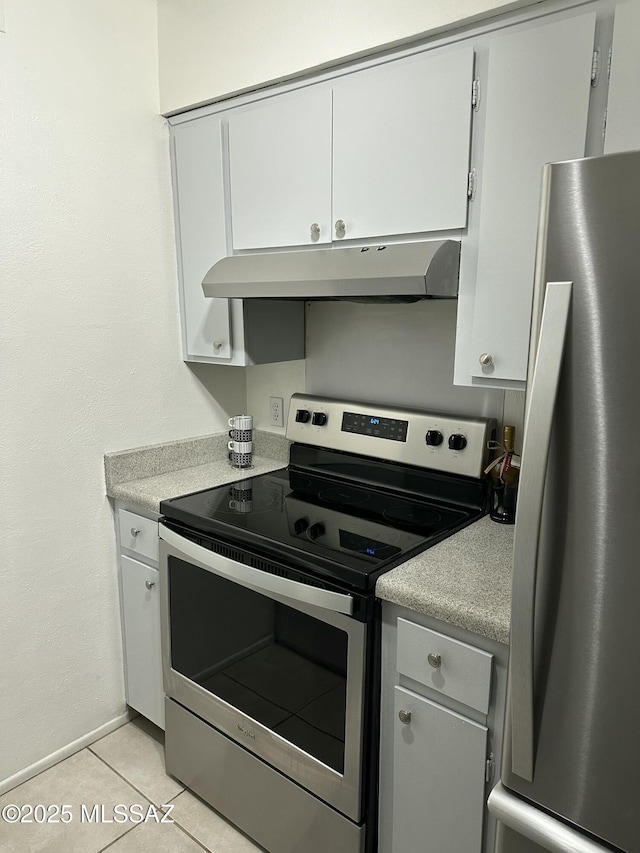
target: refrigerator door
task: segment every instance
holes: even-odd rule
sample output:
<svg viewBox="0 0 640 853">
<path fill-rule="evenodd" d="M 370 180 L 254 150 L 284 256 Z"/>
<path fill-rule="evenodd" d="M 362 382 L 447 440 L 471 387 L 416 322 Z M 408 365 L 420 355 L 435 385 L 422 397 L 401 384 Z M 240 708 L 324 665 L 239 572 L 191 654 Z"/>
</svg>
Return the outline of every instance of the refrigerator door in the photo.
<svg viewBox="0 0 640 853">
<path fill-rule="evenodd" d="M 511 794 L 499 783 L 491 793 L 488 800 L 489 810 L 499 821 L 496 848 L 501 853 L 577 853 L 611 853 L 611 849 L 580 833 Z"/>
<path fill-rule="evenodd" d="M 640 853 L 640 634 L 639 630 L 640 572 L 635 533 L 640 521 L 640 398 L 638 375 L 640 367 L 640 151 L 554 164 L 545 169 L 534 322 L 535 332 L 547 282 L 572 282 L 571 301 L 557 395 L 552 415 L 548 461 L 543 468 L 541 509 L 533 524 L 521 511 L 531 504 L 527 491 L 537 472 L 524 451 L 516 534 L 509 700 L 502 778 L 504 785 L 569 824 L 626 853 Z M 529 390 L 525 440 L 531 447 L 537 440 L 528 430 L 535 421 L 535 388 Z M 529 685 L 517 682 L 525 669 L 530 671 Z M 520 853 L 519 847 L 503 848 L 511 853 Z"/>
</svg>

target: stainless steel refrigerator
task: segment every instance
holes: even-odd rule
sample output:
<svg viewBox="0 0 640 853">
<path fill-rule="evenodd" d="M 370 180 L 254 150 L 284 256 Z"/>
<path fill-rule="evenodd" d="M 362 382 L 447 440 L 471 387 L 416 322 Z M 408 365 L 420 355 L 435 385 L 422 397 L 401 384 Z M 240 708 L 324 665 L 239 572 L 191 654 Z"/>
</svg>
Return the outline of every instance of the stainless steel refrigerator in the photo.
<svg viewBox="0 0 640 853">
<path fill-rule="evenodd" d="M 544 169 L 521 479 L 516 519 L 508 705 L 501 781 L 489 797 L 489 808 L 499 821 L 496 853 L 611 853 L 640 853 L 640 150 L 548 165 Z"/>
</svg>

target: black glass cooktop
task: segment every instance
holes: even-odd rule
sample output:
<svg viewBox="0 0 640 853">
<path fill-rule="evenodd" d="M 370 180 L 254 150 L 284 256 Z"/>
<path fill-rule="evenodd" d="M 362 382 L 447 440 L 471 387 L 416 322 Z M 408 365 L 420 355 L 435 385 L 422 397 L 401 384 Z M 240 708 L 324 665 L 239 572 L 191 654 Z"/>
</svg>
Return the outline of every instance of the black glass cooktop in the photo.
<svg viewBox="0 0 640 853">
<path fill-rule="evenodd" d="M 433 497 L 444 487 L 450 499 L 450 478 L 436 477 L 435 484 L 423 485 L 423 475 L 395 467 L 393 477 L 404 477 L 405 487 L 414 491 L 396 491 L 374 482 L 373 471 L 354 470 L 354 477 L 334 477 L 335 470 L 324 458 L 322 465 L 306 469 L 286 468 L 161 502 L 160 511 L 166 518 L 201 534 L 210 535 L 276 558 L 283 558 L 304 568 L 361 589 L 372 588 L 378 575 L 458 530 L 482 514 L 480 492 L 469 483 L 458 484 L 472 489 L 474 499 L 455 503 Z M 355 464 L 341 456 L 336 459 L 345 475 L 345 465 Z M 455 493 L 457 499 L 467 492 Z"/>
</svg>

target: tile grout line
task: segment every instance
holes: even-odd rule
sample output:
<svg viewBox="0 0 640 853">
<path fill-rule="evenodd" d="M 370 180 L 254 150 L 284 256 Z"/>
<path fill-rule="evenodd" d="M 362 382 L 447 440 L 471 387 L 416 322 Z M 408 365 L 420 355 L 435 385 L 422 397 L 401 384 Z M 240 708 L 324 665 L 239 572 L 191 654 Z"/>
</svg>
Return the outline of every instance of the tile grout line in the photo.
<svg viewBox="0 0 640 853">
<path fill-rule="evenodd" d="M 137 826 L 132 826 L 115 839 L 110 842 L 104 847 L 100 849 L 97 853 L 103 853 L 114 845 L 122 839 L 127 835 L 134 831 Z"/>
<path fill-rule="evenodd" d="M 172 825 L 180 832 L 189 838 L 207 853 L 212 853 L 211 849 L 206 847 L 195 837 L 180 824 L 174 820 Z M 111 848 L 127 835 L 134 831 L 136 828 L 145 824 L 139 824 L 138 826 L 134 826 L 112 841 L 105 847 L 100 849 L 97 853 L 103 853 Z"/>
<path fill-rule="evenodd" d="M 177 818 L 172 820 L 174 820 L 174 824 L 186 835 L 201 847 L 207 853 L 213 853 L 210 848 L 207 847 L 185 827 L 181 824 Z M 185 788 L 170 799 L 168 804 L 172 804 L 176 799 L 189 790 Z M 212 811 L 217 814 L 215 810 Z"/>
<path fill-rule="evenodd" d="M 107 761 L 89 747 L 86 748 L 109 769 L 126 783 L 141 796 L 155 807 L 160 809 L 161 805 L 154 803 L 150 796 L 147 795 L 121 773 L 110 765 Z M 184 788 L 178 793 L 183 793 L 185 789 Z M 180 795 L 176 794 L 174 798 Z"/>
<path fill-rule="evenodd" d="M 161 806 L 155 804 L 148 795 L 144 793 L 119 772 L 109 765 L 107 761 L 88 747 L 86 748 L 110 770 L 129 785 L 129 786 L 162 812 Z M 213 853 L 210 849 L 205 846 L 176 820 L 172 818 L 173 824 L 180 831 L 194 841 L 206 853 Z M 115 839 L 102 849 L 97 853 L 102 853 L 107 850 L 138 827 L 134 826 Z M 171 803 L 187 790 L 184 788 L 172 797 L 167 804 Z"/>
<path fill-rule="evenodd" d="M 89 746 L 85 748 L 90 752 L 110 770 L 120 778 L 145 799 L 161 811 L 163 811 L 160 805 L 156 805 L 147 794 L 143 792 L 120 772 L 114 768 L 103 758 L 95 752 Z M 172 818 L 173 824 L 184 834 L 196 843 L 206 853 L 212 853 L 211 849 L 207 847 L 196 837 L 176 818 Z M 137 826 L 133 826 L 118 838 L 109 843 L 106 847 L 97 852 L 102 853 L 110 848 L 119 840 L 134 830 Z M 179 797 L 189 790 L 183 787 L 182 790 L 171 797 L 165 805 L 172 804 Z M 243 837 L 247 838 L 244 833 L 240 833 Z M 254 840 L 250 839 L 251 843 L 255 844 Z M 214 808 L 213 812 L 218 815 Z"/>
</svg>

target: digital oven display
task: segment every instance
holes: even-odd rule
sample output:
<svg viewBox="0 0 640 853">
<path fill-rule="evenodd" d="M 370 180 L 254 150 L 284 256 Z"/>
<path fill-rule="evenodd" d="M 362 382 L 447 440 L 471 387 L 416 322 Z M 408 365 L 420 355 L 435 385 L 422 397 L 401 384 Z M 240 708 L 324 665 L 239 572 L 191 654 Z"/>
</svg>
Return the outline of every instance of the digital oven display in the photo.
<svg viewBox="0 0 640 853">
<path fill-rule="evenodd" d="M 386 439 L 395 441 L 406 442 L 409 421 L 382 417 L 374 415 L 345 412 L 343 414 L 341 430 L 348 433 L 352 433 Z"/>
</svg>

